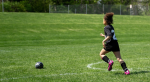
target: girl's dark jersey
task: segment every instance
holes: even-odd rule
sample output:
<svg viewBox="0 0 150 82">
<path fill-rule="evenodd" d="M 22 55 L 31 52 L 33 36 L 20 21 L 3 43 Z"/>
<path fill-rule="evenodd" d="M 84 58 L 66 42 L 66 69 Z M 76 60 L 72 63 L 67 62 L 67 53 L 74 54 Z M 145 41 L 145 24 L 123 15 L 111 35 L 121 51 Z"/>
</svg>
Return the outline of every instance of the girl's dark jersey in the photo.
<svg viewBox="0 0 150 82">
<path fill-rule="evenodd" d="M 106 45 L 108 43 L 112 43 L 113 41 L 117 41 L 117 39 L 115 35 L 114 29 L 112 25 L 106 25 L 104 28 L 105 35 L 105 39 L 107 36 L 112 36 L 112 38 L 107 41 L 106 40 Z"/>
</svg>

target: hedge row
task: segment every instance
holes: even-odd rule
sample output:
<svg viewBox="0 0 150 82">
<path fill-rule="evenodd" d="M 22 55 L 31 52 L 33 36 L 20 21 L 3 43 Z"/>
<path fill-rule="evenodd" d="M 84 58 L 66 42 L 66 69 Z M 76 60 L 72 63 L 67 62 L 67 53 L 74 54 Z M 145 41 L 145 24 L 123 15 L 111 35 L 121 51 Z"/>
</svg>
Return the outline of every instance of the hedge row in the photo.
<svg viewBox="0 0 150 82">
<path fill-rule="evenodd" d="M 30 3 L 27 1 L 16 2 L 12 2 L 6 1 L 8 2 L 4 2 L 4 11 L 7 12 L 48 12 L 49 9 L 48 8 L 49 3 L 47 3 L 43 4 L 39 2 L 38 4 L 36 3 L 37 4 L 31 3 Z M 0 3 L 0 11 L 2 11 L 2 3 Z"/>
</svg>

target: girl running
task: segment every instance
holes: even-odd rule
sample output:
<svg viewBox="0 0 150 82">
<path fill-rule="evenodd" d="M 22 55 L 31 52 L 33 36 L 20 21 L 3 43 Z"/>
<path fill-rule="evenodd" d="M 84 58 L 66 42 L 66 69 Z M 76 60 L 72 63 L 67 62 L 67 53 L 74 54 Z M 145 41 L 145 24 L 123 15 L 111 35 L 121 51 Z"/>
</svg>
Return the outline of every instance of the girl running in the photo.
<svg viewBox="0 0 150 82">
<path fill-rule="evenodd" d="M 111 71 L 112 70 L 112 66 L 114 62 L 108 58 L 105 54 L 111 51 L 113 52 L 117 59 L 120 63 L 122 68 L 123 69 L 125 74 L 127 75 L 131 74 L 130 73 L 127 67 L 126 68 L 126 64 L 122 59 L 120 54 L 120 50 L 119 45 L 117 41 L 117 38 L 116 38 L 113 26 L 110 24 L 113 24 L 113 17 L 114 13 L 106 13 L 106 14 L 103 19 L 103 24 L 105 25 L 104 30 L 105 35 L 101 33 L 100 36 L 105 37 L 105 38 L 102 42 L 103 48 L 100 53 L 100 57 L 103 58 L 101 59 L 108 63 L 108 71 Z"/>
</svg>

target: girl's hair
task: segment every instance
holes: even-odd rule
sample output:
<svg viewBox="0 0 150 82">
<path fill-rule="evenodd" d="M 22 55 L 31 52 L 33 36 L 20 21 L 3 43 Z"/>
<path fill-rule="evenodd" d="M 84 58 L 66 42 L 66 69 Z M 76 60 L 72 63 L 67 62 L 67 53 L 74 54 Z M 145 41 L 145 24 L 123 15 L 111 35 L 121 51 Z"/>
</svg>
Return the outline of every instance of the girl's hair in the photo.
<svg viewBox="0 0 150 82">
<path fill-rule="evenodd" d="M 104 17 L 104 19 L 107 23 L 108 25 L 113 24 L 113 17 L 114 13 L 110 12 L 112 13 L 106 13 Z"/>
</svg>

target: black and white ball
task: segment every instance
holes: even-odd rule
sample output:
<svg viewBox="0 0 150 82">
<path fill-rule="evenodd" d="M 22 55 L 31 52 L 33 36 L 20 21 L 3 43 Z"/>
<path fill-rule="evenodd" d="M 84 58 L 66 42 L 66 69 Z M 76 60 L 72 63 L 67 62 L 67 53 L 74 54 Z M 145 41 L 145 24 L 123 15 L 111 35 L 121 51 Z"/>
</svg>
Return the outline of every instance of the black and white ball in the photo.
<svg viewBox="0 0 150 82">
<path fill-rule="evenodd" d="M 35 64 L 35 68 L 38 69 L 42 69 L 44 65 L 43 64 L 42 62 L 38 62 Z"/>
</svg>

